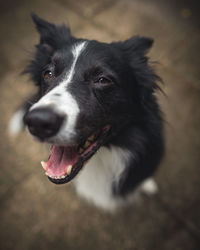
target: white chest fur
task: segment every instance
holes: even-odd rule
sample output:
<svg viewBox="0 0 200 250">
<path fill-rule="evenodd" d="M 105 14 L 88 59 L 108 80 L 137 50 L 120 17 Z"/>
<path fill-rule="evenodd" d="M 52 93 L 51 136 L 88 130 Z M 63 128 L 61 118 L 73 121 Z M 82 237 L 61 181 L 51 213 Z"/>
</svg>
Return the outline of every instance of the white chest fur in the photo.
<svg viewBox="0 0 200 250">
<path fill-rule="evenodd" d="M 125 165 L 129 158 L 130 154 L 129 152 L 120 148 L 115 146 L 111 146 L 110 148 L 102 147 L 99 150 L 89 161 L 84 167 L 75 180 L 75 185 L 77 192 L 88 200 L 93 202 L 96 205 L 102 208 L 111 210 L 115 208 L 120 201 L 113 197 L 112 192 L 112 187 L 113 181 L 117 181 L 122 173 L 125 167 Z"/>
</svg>

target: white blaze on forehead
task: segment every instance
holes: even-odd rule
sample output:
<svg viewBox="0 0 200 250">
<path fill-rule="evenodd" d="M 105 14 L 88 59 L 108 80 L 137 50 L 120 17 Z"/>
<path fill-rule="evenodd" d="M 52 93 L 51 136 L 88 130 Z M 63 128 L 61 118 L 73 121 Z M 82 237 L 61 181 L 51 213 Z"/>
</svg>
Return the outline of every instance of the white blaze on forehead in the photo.
<svg viewBox="0 0 200 250">
<path fill-rule="evenodd" d="M 53 109 L 59 113 L 66 115 L 66 120 L 58 134 L 55 139 L 58 140 L 65 141 L 63 140 L 70 139 L 75 133 L 75 127 L 77 118 L 80 110 L 78 104 L 76 100 L 73 96 L 68 90 L 68 86 L 69 84 L 73 79 L 73 77 L 75 73 L 75 69 L 76 63 L 79 57 L 84 49 L 86 45 L 86 42 L 80 42 L 82 43 L 77 44 L 72 47 L 73 61 L 73 62 L 69 70 L 66 75 L 66 78 L 63 79 L 58 86 L 54 88 L 40 99 L 37 103 L 32 106 L 31 110 L 42 107 L 48 106 L 50 105 Z"/>
<path fill-rule="evenodd" d="M 72 53 L 74 58 L 74 61 L 73 62 L 70 70 L 68 74 L 67 72 L 67 79 L 64 81 L 69 82 L 72 80 L 72 79 L 75 72 L 75 66 L 78 59 L 78 58 L 83 50 L 86 44 L 86 42 L 83 42 L 79 44 L 78 45 L 73 47 Z"/>
</svg>

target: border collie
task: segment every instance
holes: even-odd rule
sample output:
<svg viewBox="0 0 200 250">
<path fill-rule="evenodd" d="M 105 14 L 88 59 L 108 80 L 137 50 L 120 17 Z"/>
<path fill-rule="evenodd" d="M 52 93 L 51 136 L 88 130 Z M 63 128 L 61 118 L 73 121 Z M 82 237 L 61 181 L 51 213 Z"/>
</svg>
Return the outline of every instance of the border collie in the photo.
<svg viewBox="0 0 200 250">
<path fill-rule="evenodd" d="M 148 51 L 152 46 L 153 40 L 145 37 L 135 36 L 123 42 L 104 43 L 93 40 L 79 39 L 72 36 L 69 27 L 63 25 L 59 26 L 48 22 L 32 14 L 33 20 L 40 35 L 40 42 L 36 47 L 36 54 L 24 72 L 29 73 L 38 87 L 38 93 L 31 98 L 14 116 L 10 123 L 11 132 L 18 132 L 23 121 L 33 136 L 41 141 L 51 145 L 51 153 L 47 162 L 42 161 L 41 163 L 50 181 L 56 184 L 67 183 L 73 179 L 77 192 L 101 208 L 112 210 L 128 201 L 135 190 L 142 186 L 144 190 L 154 193 L 157 186 L 151 178 L 160 162 L 164 151 L 163 126 L 162 114 L 158 104 L 155 92 L 160 89 L 157 83 L 160 79 L 153 70 L 146 55 Z"/>
</svg>

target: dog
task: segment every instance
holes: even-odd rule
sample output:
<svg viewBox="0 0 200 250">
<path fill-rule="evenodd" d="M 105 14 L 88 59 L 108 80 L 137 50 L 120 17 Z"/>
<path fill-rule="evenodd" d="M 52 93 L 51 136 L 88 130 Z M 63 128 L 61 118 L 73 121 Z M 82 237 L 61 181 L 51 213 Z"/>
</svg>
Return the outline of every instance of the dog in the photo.
<svg viewBox="0 0 200 250">
<path fill-rule="evenodd" d="M 41 163 L 50 181 L 56 184 L 61 184 L 69 182 L 73 179 L 77 192 L 97 206 L 106 210 L 112 210 L 128 202 L 136 191 L 142 189 L 150 193 L 156 192 L 157 187 L 152 177 L 162 158 L 164 150 L 163 116 L 155 93 L 160 90 L 158 83 L 160 79 L 156 74 L 150 64 L 147 54 L 153 43 L 151 38 L 136 36 L 124 41 L 105 43 L 91 40 L 76 38 L 71 35 L 70 27 L 63 25 L 56 25 L 42 19 L 33 13 L 32 18 L 40 35 L 40 41 L 36 48 L 34 57 L 26 68 L 24 73 L 29 73 L 38 88 L 38 92 L 27 101 L 16 113 L 10 122 L 10 129 L 12 133 L 18 132 L 24 124 L 35 138 L 51 145 L 51 153 L 48 160 Z"/>
</svg>

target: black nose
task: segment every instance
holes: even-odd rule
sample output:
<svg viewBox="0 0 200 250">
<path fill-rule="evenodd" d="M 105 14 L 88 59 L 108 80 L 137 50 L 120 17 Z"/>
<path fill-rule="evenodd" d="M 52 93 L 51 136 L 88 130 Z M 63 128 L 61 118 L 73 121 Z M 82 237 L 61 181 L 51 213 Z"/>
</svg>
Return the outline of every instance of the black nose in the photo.
<svg viewBox="0 0 200 250">
<path fill-rule="evenodd" d="M 56 134 L 59 130 L 64 120 L 64 116 L 61 115 L 56 113 L 56 112 L 49 108 L 36 108 L 28 113 L 25 117 L 24 120 L 25 124 L 27 125 L 30 132 L 30 133 L 39 138 L 43 140 L 52 136 L 56 135 Z"/>
</svg>

